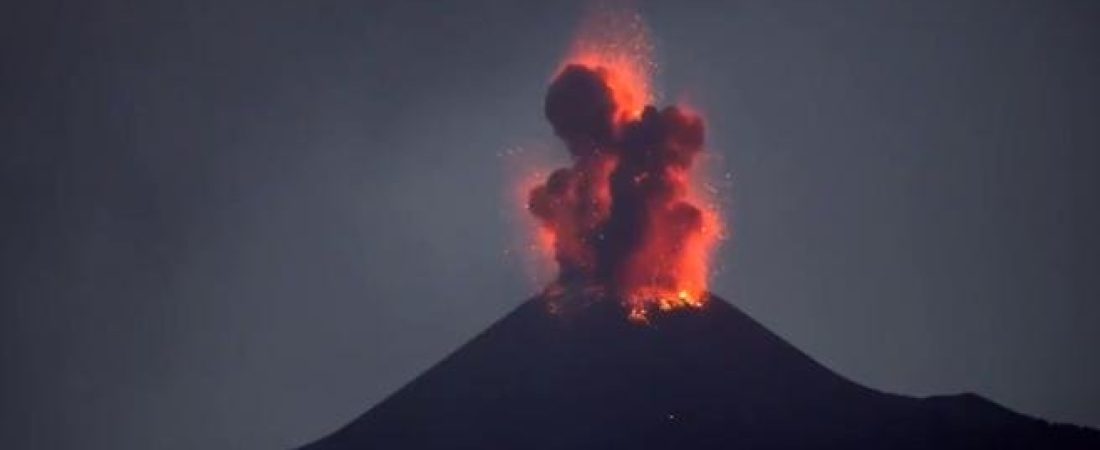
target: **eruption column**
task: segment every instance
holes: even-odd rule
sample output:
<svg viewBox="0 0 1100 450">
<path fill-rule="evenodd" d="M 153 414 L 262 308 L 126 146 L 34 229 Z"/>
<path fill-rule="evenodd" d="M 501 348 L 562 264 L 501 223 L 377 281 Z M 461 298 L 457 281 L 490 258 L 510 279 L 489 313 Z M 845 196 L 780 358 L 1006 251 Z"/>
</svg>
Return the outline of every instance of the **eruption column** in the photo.
<svg viewBox="0 0 1100 450">
<path fill-rule="evenodd" d="M 699 116 L 675 105 L 661 109 L 645 104 L 649 101 L 648 80 L 633 57 L 615 52 L 604 54 L 588 51 L 575 56 L 554 78 L 547 92 L 544 111 L 557 136 L 563 140 L 572 157 L 573 166 L 557 170 L 530 192 L 528 207 L 546 233 L 552 236 L 553 252 L 559 267 L 557 287 L 595 288 L 626 303 L 632 319 L 643 319 L 650 308 L 699 307 L 705 302 L 708 271 L 708 257 L 719 236 L 720 224 L 714 211 L 701 208 L 691 189 L 692 166 L 704 144 L 704 123 Z"/>
</svg>

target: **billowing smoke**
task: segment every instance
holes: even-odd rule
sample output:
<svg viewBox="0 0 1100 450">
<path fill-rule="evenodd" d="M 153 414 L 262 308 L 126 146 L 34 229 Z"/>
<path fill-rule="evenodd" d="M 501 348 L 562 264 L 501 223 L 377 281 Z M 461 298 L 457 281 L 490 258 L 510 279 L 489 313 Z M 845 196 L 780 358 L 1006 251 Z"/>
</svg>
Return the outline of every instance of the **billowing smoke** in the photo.
<svg viewBox="0 0 1100 450">
<path fill-rule="evenodd" d="M 691 167 L 704 146 L 704 126 L 702 118 L 675 105 L 659 109 L 638 101 L 649 97 L 631 73 L 623 73 L 621 67 L 601 65 L 597 62 L 567 64 L 551 82 L 545 100 L 545 115 L 572 155 L 573 166 L 557 170 L 530 192 L 528 208 L 553 239 L 554 254 L 559 267 L 558 286 L 597 288 L 631 307 L 632 317 L 643 318 L 650 305 L 666 309 L 682 306 L 700 306 L 706 297 L 707 259 L 719 233 L 716 215 L 699 207 L 691 192 Z"/>
</svg>

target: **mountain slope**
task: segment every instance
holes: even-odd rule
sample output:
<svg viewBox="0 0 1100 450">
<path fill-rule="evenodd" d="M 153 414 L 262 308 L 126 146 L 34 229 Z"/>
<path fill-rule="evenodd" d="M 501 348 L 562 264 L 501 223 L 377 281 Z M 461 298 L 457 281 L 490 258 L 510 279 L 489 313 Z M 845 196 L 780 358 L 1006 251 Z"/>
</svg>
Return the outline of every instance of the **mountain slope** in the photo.
<svg viewBox="0 0 1100 450">
<path fill-rule="evenodd" d="M 713 296 L 703 309 L 654 314 L 648 326 L 630 323 L 612 302 L 594 302 L 556 315 L 548 313 L 544 299 L 531 299 L 405 387 L 336 433 L 304 448 L 311 450 L 346 449 L 591 449 L 616 448 L 649 449 L 715 449 L 724 448 L 787 449 L 880 448 L 903 449 L 987 448 L 1100 449 L 1100 433 L 1083 428 L 1053 424 L 1019 415 L 973 394 L 920 399 L 877 392 L 853 383 L 823 367 L 726 302 Z"/>
</svg>

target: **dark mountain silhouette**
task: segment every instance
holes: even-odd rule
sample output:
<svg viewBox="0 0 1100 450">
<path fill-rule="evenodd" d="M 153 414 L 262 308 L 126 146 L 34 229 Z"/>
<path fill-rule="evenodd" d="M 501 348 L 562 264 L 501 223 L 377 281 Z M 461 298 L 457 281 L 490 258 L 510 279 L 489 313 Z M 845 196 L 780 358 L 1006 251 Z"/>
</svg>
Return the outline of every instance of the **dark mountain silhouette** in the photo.
<svg viewBox="0 0 1100 450">
<path fill-rule="evenodd" d="M 828 370 L 723 300 L 713 297 L 704 308 L 652 314 L 649 326 L 627 322 L 623 310 L 612 302 L 596 301 L 551 315 L 543 298 L 530 300 L 396 393 L 339 431 L 304 448 L 311 450 L 346 449 L 1032 449 L 1100 449 L 1100 431 L 1051 423 L 1018 414 L 973 394 L 919 398 L 888 394 L 862 387 Z"/>
</svg>

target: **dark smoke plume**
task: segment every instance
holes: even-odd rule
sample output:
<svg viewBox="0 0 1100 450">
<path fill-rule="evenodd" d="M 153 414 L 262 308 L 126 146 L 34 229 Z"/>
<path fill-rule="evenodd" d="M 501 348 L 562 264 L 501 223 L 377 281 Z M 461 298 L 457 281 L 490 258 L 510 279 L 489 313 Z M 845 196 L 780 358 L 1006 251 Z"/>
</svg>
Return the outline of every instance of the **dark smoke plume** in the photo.
<svg viewBox="0 0 1100 450">
<path fill-rule="evenodd" d="M 574 64 L 565 67 L 550 85 L 545 101 L 545 115 L 572 155 L 574 165 L 554 171 L 544 183 L 530 192 L 529 209 L 555 237 L 555 255 L 560 269 L 559 284 L 597 286 L 627 301 L 699 298 L 705 289 L 705 253 L 709 248 L 705 213 L 689 199 L 688 175 L 694 160 L 704 147 L 704 126 L 701 118 L 673 105 L 660 110 L 648 105 L 641 111 L 628 111 L 616 103 L 615 80 L 606 68 Z"/>
</svg>

